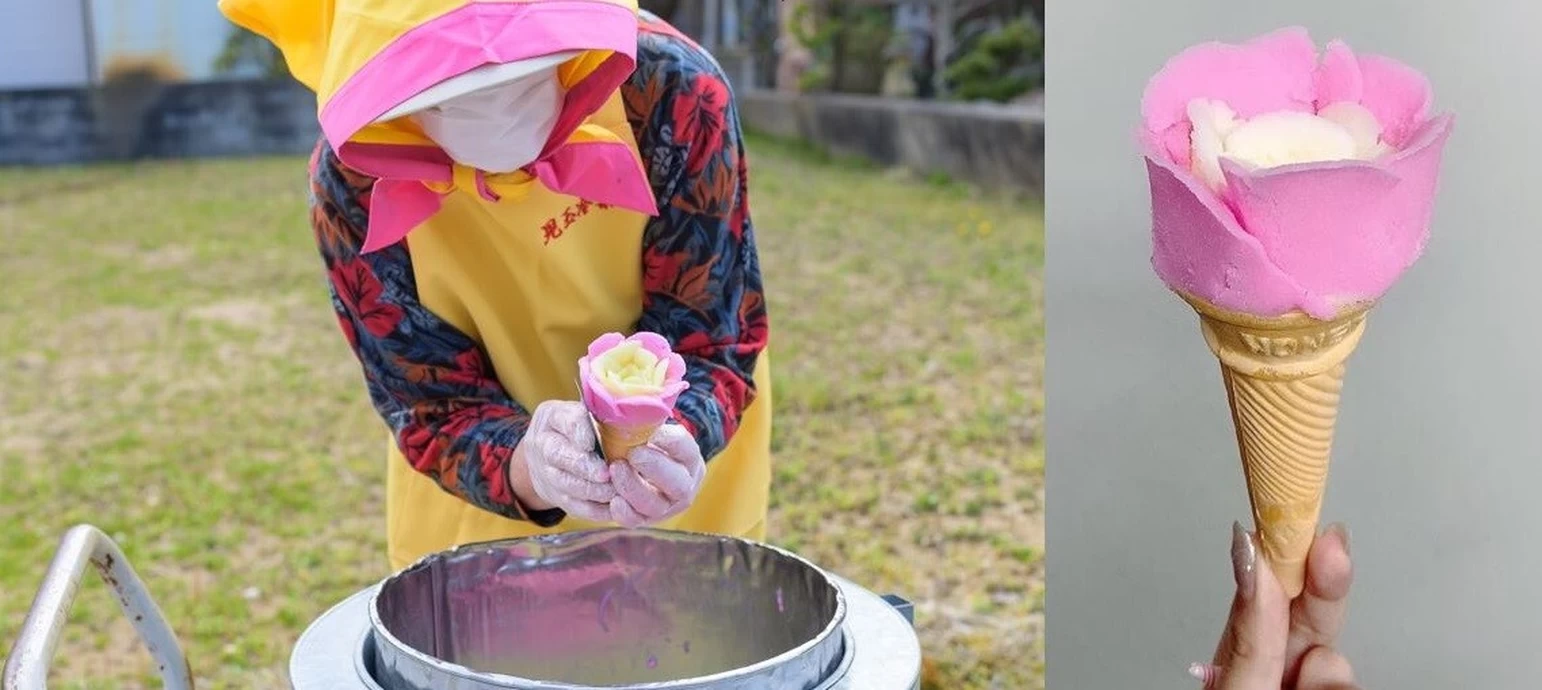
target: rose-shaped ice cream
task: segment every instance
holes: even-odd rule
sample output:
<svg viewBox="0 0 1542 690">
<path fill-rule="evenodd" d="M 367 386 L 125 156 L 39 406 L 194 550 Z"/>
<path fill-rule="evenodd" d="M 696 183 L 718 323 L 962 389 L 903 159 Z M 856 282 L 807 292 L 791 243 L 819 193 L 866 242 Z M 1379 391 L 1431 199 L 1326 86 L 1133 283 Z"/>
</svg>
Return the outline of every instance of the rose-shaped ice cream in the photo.
<svg viewBox="0 0 1542 690">
<path fill-rule="evenodd" d="M 590 344 L 587 355 L 578 361 L 582 400 L 600 427 L 600 438 L 608 459 L 621 460 L 631 448 L 645 443 L 655 430 L 672 416 L 676 398 L 690 386 L 683 379 L 685 368 L 684 360 L 673 351 L 665 338 L 652 332 L 640 332 L 628 338 L 616 332 L 602 335 Z"/>
<path fill-rule="evenodd" d="M 1450 115 L 1430 116 L 1431 88 L 1421 73 L 1386 57 L 1354 54 L 1344 42 L 1330 42 L 1320 62 L 1307 31 L 1292 27 L 1237 45 L 1210 43 L 1192 47 L 1170 60 L 1148 85 L 1143 97 L 1141 138 L 1149 172 L 1153 214 L 1154 268 L 1171 289 L 1222 308 L 1268 318 L 1299 310 L 1319 319 L 1331 318 L 1344 306 L 1377 300 L 1421 253 L 1428 236 L 1441 153 L 1453 123 Z"/>
</svg>

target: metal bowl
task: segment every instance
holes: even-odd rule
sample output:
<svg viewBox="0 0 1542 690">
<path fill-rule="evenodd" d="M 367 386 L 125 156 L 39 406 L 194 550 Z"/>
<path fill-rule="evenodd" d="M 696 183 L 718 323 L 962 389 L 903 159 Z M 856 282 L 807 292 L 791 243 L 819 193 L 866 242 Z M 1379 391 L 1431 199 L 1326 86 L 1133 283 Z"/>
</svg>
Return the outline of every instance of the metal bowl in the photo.
<svg viewBox="0 0 1542 690">
<path fill-rule="evenodd" d="M 668 531 L 611 529 L 474 544 L 431 555 L 382 582 L 370 604 L 376 675 L 387 690 L 455 690 L 609 688 L 686 690 L 767 688 L 813 690 L 829 679 L 843 659 L 846 603 L 840 588 L 819 568 L 782 549 L 734 538 Z"/>
</svg>

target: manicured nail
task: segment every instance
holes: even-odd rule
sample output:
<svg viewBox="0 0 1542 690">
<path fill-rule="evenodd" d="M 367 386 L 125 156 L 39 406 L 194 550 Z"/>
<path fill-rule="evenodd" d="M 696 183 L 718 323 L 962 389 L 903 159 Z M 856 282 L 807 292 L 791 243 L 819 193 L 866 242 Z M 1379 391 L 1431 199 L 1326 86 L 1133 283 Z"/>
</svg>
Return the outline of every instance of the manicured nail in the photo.
<svg viewBox="0 0 1542 690">
<path fill-rule="evenodd" d="M 1188 668 L 1188 674 L 1201 682 L 1203 688 L 1213 688 L 1219 679 L 1220 671 L 1220 667 L 1213 664 L 1197 663 L 1191 664 Z"/>
<path fill-rule="evenodd" d="M 1238 593 L 1244 600 L 1251 600 L 1255 589 L 1257 562 L 1257 547 L 1252 538 L 1239 522 L 1234 521 L 1231 554 L 1234 570 L 1234 576 Z"/>
<path fill-rule="evenodd" d="M 1337 532 L 1345 551 L 1346 555 L 1350 555 L 1350 531 L 1346 524 L 1340 522 L 1331 524 L 1329 529 Z"/>
</svg>

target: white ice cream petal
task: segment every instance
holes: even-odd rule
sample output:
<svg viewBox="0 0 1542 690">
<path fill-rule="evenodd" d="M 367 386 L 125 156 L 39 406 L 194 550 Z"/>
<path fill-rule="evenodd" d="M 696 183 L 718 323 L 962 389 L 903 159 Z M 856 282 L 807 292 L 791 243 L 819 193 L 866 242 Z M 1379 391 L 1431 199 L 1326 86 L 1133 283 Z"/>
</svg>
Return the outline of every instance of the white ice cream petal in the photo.
<svg viewBox="0 0 1542 690">
<path fill-rule="evenodd" d="M 649 381 L 653 386 L 663 386 L 667 379 L 668 374 L 669 361 L 664 359 L 658 359 L 652 369 Z"/>
<path fill-rule="evenodd" d="M 1341 126 L 1348 131 L 1355 142 L 1357 158 L 1369 160 L 1377 157 L 1391 149 L 1381 142 L 1382 126 L 1369 110 L 1357 103 L 1345 101 L 1331 104 L 1319 110 L 1318 116 Z"/>
<path fill-rule="evenodd" d="M 1187 111 L 1191 124 L 1191 168 L 1204 182 L 1214 188 L 1220 188 L 1225 182 L 1218 162 L 1224 148 L 1224 139 L 1237 125 L 1234 112 L 1223 102 L 1196 98 L 1188 104 Z"/>
<path fill-rule="evenodd" d="M 1187 105 L 1187 112 L 1191 126 L 1191 171 L 1213 189 L 1220 190 L 1226 184 L 1220 161 L 1225 158 L 1248 170 L 1264 169 L 1302 163 L 1349 160 L 1373 160 L 1392 151 L 1391 147 L 1381 141 L 1382 127 L 1371 112 L 1356 102 L 1339 102 L 1328 105 L 1319 112 L 1279 111 L 1264 113 L 1242 121 L 1225 102 L 1196 98 Z"/>
<path fill-rule="evenodd" d="M 1355 159 L 1357 152 L 1356 140 L 1344 126 L 1310 113 L 1290 111 L 1278 111 L 1257 116 L 1241 124 L 1224 138 L 1224 156 L 1263 168 L 1269 168 L 1299 163 Z"/>
<path fill-rule="evenodd" d="M 636 342 L 627 341 L 601 354 L 591 362 L 591 366 L 600 382 L 614 395 L 623 396 L 655 394 L 659 391 L 667 373 L 668 362 L 659 358 Z"/>
</svg>

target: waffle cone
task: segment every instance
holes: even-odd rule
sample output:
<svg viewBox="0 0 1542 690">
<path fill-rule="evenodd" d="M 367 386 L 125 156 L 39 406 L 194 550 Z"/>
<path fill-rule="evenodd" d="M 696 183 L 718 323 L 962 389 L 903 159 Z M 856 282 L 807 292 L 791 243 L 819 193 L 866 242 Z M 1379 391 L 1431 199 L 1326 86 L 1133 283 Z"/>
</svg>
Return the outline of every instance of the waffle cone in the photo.
<svg viewBox="0 0 1542 690">
<path fill-rule="evenodd" d="M 1298 311 L 1269 319 L 1226 310 L 1188 296 L 1183 296 L 1200 315 L 1203 336 L 1221 364 L 1260 546 L 1289 597 L 1295 598 L 1304 588 L 1306 558 L 1315 537 L 1329 466 L 1329 459 L 1346 360 L 1358 344 L 1371 302 L 1344 308 L 1332 320 L 1319 320 Z"/>
<path fill-rule="evenodd" d="M 625 461 L 629 455 L 631 450 L 647 443 L 661 425 L 653 424 L 633 426 L 614 425 L 603 423 L 597 423 L 598 434 L 602 452 L 605 458 L 611 462 Z"/>
</svg>

